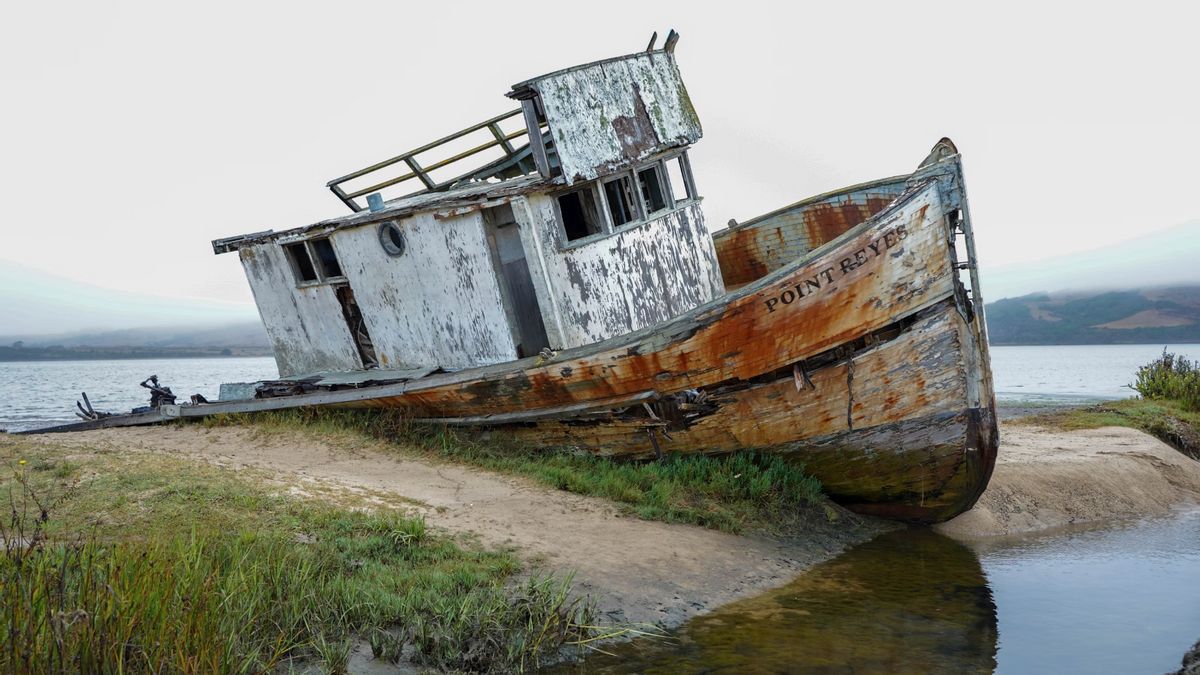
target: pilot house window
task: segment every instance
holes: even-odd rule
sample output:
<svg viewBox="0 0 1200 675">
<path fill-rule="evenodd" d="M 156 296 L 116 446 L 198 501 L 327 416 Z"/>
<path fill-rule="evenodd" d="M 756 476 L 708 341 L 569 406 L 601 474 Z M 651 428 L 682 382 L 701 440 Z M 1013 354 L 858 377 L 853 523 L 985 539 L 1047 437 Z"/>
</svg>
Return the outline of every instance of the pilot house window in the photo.
<svg viewBox="0 0 1200 675">
<path fill-rule="evenodd" d="M 604 184 L 604 192 L 613 226 L 620 226 L 639 219 L 636 203 L 629 176 L 622 176 Z"/>
<path fill-rule="evenodd" d="M 659 169 L 659 165 L 655 164 L 637 172 L 638 181 L 648 213 L 652 214 L 668 208 L 669 202 Z"/>
<path fill-rule="evenodd" d="M 600 213 L 597 206 L 594 190 L 590 186 L 561 195 L 557 199 L 560 213 L 566 236 L 566 241 L 572 241 L 584 238 L 599 233 L 603 230 L 601 223 Z"/>
</svg>

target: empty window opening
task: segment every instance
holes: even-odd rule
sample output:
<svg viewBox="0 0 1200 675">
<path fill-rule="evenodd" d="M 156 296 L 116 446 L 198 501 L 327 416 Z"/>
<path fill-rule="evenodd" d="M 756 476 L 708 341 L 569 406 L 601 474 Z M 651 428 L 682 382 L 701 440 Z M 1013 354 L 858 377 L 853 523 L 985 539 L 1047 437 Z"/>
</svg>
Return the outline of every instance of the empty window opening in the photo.
<svg viewBox="0 0 1200 675">
<path fill-rule="evenodd" d="M 629 176 L 623 176 L 604 184 L 604 189 L 613 226 L 619 226 L 638 219 L 631 183 Z"/>
<path fill-rule="evenodd" d="M 658 165 L 657 164 L 638 171 L 637 176 L 643 199 L 647 212 L 652 214 L 665 209 L 669 207 L 666 191 L 663 184 Z"/>
<path fill-rule="evenodd" d="M 591 186 L 559 196 L 557 200 L 567 241 L 573 241 L 601 232 L 600 218 L 594 193 Z"/>
<path fill-rule="evenodd" d="M 330 240 L 326 238 L 316 239 L 311 241 L 313 252 L 320 265 L 323 277 L 328 278 L 342 277 L 343 273 Z"/>
<path fill-rule="evenodd" d="M 674 202 L 679 203 L 695 197 L 694 191 L 688 178 L 689 174 L 687 170 L 685 154 L 669 160 L 665 162 L 669 184 Z"/>
<path fill-rule="evenodd" d="M 300 243 L 288 244 L 284 247 L 292 261 L 294 271 L 301 282 L 313 282 L 318 281 L 317 273 L 310 257 L 305 243 Z"/>
</svg>

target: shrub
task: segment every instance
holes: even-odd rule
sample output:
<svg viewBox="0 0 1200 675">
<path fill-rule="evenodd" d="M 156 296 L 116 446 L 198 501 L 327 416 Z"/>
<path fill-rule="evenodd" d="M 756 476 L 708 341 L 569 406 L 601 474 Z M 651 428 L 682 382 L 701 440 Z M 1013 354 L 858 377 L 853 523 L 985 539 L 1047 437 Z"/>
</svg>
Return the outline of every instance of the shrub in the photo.
<svg viewBox="0 0 1200 675">
<path fill-rule="evenodd" d="M 1138 369 L 1135 383 L 1131 386 L 1147 399 L 1172 400 L 1178 402 L 1190 411 L 1200 411 L 1200 363 L 1169 352 L 1164 348 L 1163 354 L 1158 359 Z"/>
</svg>

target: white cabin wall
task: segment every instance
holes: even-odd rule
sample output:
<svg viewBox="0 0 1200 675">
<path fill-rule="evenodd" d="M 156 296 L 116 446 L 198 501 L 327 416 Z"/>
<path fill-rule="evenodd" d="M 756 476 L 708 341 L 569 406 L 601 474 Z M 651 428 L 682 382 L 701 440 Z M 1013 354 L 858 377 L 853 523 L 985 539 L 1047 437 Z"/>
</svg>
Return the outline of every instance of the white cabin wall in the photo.
<svg viewBox="0 0 1200 675">
<path fill-rule="evenodd" d="M 527 196 L 528 209 L 516 209 L 548 335 L 554 348 L 566 348 L 589 344 L 665 321 L 725 293 L 711 237 L 705 225 L 699 203 L 688 203 L 660 218 L 623 230 L 602 239 L 563 250 L 553 198 L 544 194 Z M 526 231 L 534 236 L 525 239 Z"/>
<path fill-rule="evenodd" d="M 272 344 L 280 376 L 287 377 L 322 371 L 354 370 L 363 366 L 345 322 L 340 305 L 331 286 L 318 285 L 297 288 L 291 265 L 280 245 L 274 242 L 242 248 L 239 253 L 264 326 Z"/>
<path fill-rule="evenodd" d="M 431 213 L 420 214 L 398 221 L 407 247 L 400 257 L 390 257 L 380 246 L 378 224 L 333 232 L 331 239 L 341 266 L 365 320 L 381 367 L 428 366 L 459 368 L 516 360 L 517 353 L 479 210 L 462 216 L 436 217 Z"/>
</svg>

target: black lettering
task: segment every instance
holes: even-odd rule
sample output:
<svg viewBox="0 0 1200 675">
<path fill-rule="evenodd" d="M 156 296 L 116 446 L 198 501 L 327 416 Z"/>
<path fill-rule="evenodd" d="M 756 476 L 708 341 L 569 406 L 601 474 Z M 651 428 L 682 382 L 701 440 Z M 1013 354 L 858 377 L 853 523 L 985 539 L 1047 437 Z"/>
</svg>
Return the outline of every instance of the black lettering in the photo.
<svg viewBox="0 0 1200 675">
<path fill-rule="evenodd" d="M 778 303 L 778 299 L 774 298 L 765 299 L 765 303 L 769 311 L 770 312 L 774 312 L 775 308 L 774 306 Z"/>
<path fill-rule="evenodd" d="M 794 301 L 796 296 L 795 292 L 790 289 L 787 289 L 781 293 L 779 300 L 785 304 L 790 304 Z"/>
<path fill-rule="evenodd" d="M 894 245 L 895 241 L 895 236 L 894 232 L 890 230 L 884 233 L 884 240 L 886 248 L 890 248 Z"/>
<path fill-rule="evenodd" d="M 805 293 L 802 289 L 802 284 L 799 283 L 794 287 L 798 297 L 801 298 L 805 297 Z"/>
<path fill-rule="evenodd" d="M 874 252 L 877 257 L 880 253 L 879 248 L 878 249 L 879 241 L 875 241 L 868 244 L 869 248 Z"/>
<path fill-rule="evenodd" d="M 827 283 L 833 283 L 833 275 L 832 277 L 833 268 L 831 267 L 823 270 L 818 274 L 824 275 Z"/>
<path fill-rule="evenodd" d="M 896 229 L 898 237 L 901 240 L 905 239 L 909 234 L 906 228 L 906 225 L 901 224 Z"/>
<path fill-rule="evenodd" d="M 854 266 L 856 267 L 860 266 L 866 263 L 868 259 L 865 253 L 865 249 L 861 249 L 854 253 L 854 258 L 857 264 Z"/>
<path fill-rule="evenodd" d="M 852 258 L 846 258 L 841 261 L 840 264 L 843 275 L 847 274 L 856 266 Z"/>
<path fill-rule="evenodd" d="M 812 290 L 819 290 L 821 285 L 817 277 L 815 276 L 810 279 L 806 279 L 804 282 L 806 288 L 811 287 Z"/>
</svg>

